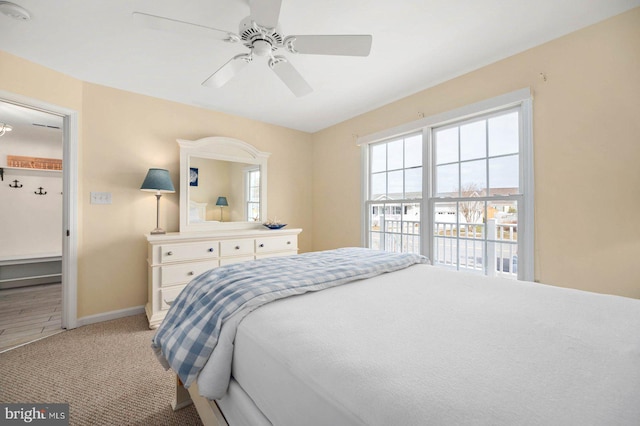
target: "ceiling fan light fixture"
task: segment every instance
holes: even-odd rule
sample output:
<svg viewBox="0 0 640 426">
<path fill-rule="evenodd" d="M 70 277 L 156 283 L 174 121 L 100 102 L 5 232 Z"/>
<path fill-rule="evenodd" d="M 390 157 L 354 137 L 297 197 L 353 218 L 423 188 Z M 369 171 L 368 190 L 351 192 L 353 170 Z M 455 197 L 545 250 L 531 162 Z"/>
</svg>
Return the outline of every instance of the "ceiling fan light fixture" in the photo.
<svg viewBox="0 0 640 426">
<path fill-rule="evenodd" d="M 252 52 L 258 56 L 269 56 L 272 50 L 272 45 L 268 41 L 259 39 L 254 41 L 252 47 L 253 45 Z"/>
<path fill-rule="evenodd" d="M 27 21 L 31 19 L 31 15 L 27 10 L 20 6 L 10 2 L 4 1 L 0 1 L 0 13 L 5 15 L 16 20 Z"/>
</svg>

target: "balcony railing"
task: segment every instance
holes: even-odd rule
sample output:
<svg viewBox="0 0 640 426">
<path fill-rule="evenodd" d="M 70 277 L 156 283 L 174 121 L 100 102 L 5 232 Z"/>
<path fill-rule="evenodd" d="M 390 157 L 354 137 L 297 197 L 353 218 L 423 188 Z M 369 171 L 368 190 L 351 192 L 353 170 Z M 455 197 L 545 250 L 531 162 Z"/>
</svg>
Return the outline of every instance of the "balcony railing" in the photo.
<svg viewBox="0 0 640 426">
<path fill-rule="evenodd" d="M 496 219 L 488 219 L 487 223 L 463 224 L 444 222 L 434 222 L 434 244 L 433 263 L 445 266 L 457 267 L 458 269 L 485 272 L 490 276 L 498 275 L 517 279 L 517 238 L 518 224 L 496 223 Z M 484 265 L 495 265 L 493 268 Z"/>
<path fill-rule="evenodd" d="M 384 230 L 385 246 L 385 250 L 389 251 L 411 253 L 421 253 L 420 234 L 420 221 L 400 220 L 393 220 L 385 219 L 383 228 Z"/>
<path fill-rule="evenodd" d="M 432 256 L 433 264 L 452 267 L 463 270 L 469 270 L 485 273 L 490 276 L 502 276 L 517 279 L 518 266 L 517 262 L 518 247 L 517 242 L 518 224 L 497 223 L 495 219 L 488 219 L 487 223 L 461 224 L 446 222 L 434 222 L 434 246 Z M 395 220 L 384 218 L 378 227 L 380 233 L 375 232 L 380 238 L 384 238 L 383 242 L 377 239 L 370 244 L 374 248 L 383 248 L 388 251 L 420 253 L 420 221 Z M 492 269 L 485 265 L 495 265 Z"/>
</svg>

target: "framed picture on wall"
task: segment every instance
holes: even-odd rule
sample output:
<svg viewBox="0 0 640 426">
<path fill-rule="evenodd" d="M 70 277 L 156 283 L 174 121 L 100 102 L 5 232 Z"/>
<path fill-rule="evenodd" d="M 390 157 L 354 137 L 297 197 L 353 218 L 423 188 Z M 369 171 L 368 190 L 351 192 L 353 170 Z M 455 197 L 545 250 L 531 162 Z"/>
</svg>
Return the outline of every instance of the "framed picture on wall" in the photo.
<svg viewBox="0 0 640 426">
<path fill-rule="evenodd" d="M 190 167 L 189 181 L 189 185 L 192 186 L 198 186 L 198 168 Z"/>
</svg>

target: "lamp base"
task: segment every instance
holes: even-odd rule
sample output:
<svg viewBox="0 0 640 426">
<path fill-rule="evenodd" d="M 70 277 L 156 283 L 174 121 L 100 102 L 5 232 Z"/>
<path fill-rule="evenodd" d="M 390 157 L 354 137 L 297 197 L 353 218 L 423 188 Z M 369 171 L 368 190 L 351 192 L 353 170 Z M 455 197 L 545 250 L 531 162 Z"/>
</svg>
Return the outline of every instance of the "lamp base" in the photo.
<svg viewBox="0 0 640 426">
<path fill-rule="evenodd" d="M 149 233 L 153 235 L 160 234 L 166 234 L 166 231 L 160 228 L 156 228 Z"/>
</svg>

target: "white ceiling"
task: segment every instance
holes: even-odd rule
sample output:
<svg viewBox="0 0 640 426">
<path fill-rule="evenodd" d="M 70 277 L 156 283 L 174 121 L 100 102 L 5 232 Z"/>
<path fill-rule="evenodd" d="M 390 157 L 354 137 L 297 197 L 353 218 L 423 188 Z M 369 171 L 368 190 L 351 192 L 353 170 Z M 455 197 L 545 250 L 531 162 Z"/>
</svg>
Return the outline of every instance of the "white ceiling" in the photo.
<svg viewBox="0 0 640 426">
<path fill-rule="evenodd" d="M 57 143 L 62 146 L 62 137 L 63 117 L 13 104 L 4 102 L 0 102 L 0 123 L 8 124 L 12 127 L 12 131 L 6 133 L 2 138 L 1 142 L 12 141 L 28 141 L 32 143 L 38 143 L 42 142 L 53 143 Z"/>
<path fill-rule="evenodd" d="M 220 89 L 200 86 L 203 81 L 232 57 L 248 51 L 244 46 L 187 35 L 160 32 L 136 27 L 131 17 L 134 10 L 238 33 L 239 21 L 250 14 L 247 0 L 84 0 L 12 0 L 30 12 L 31 20 L 22 22 L 0 14 L 0 49 L 85 81 L 225 112 L 308 132 L 314 132 L 465 73 L 638 6 L 640 0 L 354 0 L 283 0 L 280 17 L 280 29 L 283 34 L 372 34 L 374 43 L 369 57 L 338 57 L 284 53 L 314 89 L 310 95 L 297 99 L 267 66 L 265 58 L 258 58 L 229 83 Z"/>
</svg>

